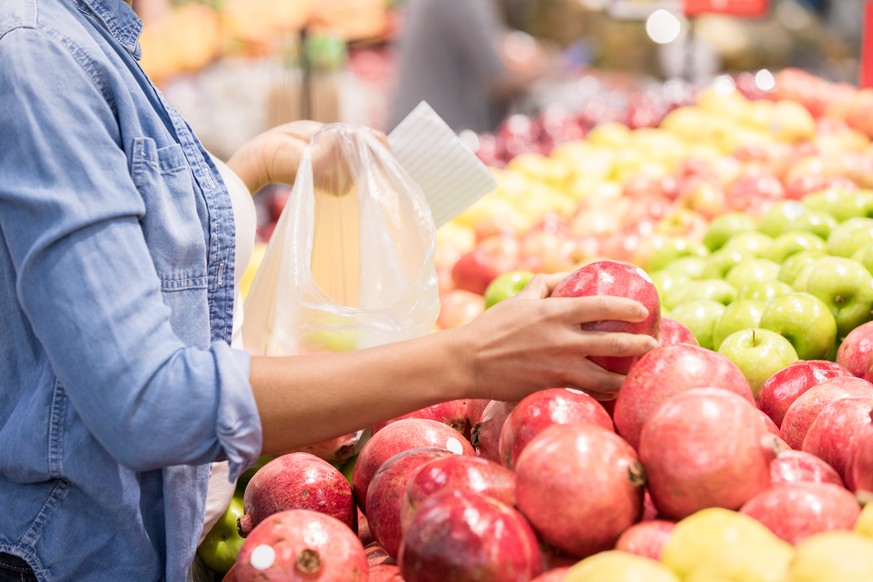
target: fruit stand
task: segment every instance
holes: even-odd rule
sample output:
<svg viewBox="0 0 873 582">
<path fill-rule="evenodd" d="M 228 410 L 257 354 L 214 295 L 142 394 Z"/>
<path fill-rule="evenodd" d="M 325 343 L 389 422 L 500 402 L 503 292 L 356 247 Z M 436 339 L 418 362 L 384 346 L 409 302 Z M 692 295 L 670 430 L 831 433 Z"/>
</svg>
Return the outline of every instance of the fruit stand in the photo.
<svg viewBox="0 0 873 582">
<path fill-rule="evenodd" d="M 445 402 L 335 440 L 260 461 L 239 481 L 234 502 L 197 551 L 213 579 L 238 580 L 581 582 L 681 581 L 806 582 L 873 582 L 873 90 L 790 66 L 777 69 L 724 70 L 707 78 L 621 80 L 612 71 L 563 79 L 572 94 L 557 107 L 544 88 L 491 132 L 464 136 L 498 186 L 436 231 L 434 261 L 441 307 L 434 331 L 462 326 L 502 301 L 510 300 L 536 274 L 564 274 L 552 297 L 619 295 L 638 300 L 649 310 L 645 322 L 598 322 L 587 327 L 651 335 L 661 344 L 642 357 L 591 359 L 626 378 L 616 398 L 563 386 L 542 390 L 516 402 L 467 400 Z M 257 46 L 248 32 L 266 25 L 228 0 L 214 34 L 188 52 L 189 63 L 151 64 L 169 80 L 171 67 L 198 69 L 219 50 L 222 29 Z M 287 198 L 287 188 L 260 193 L 260 238 L 243 289 L 251 285 Z M 782 2 L 689 2 L 689 17 L 726 5 L 741 6 L 732 17 L 759 17 Z M 295 12 L 267 2 L 273 30 L 299 28 Z M 188 3 L 192 22 L 215 9 Z M 385 3 L 372 16 L 384 31 Z"/>
</svg>

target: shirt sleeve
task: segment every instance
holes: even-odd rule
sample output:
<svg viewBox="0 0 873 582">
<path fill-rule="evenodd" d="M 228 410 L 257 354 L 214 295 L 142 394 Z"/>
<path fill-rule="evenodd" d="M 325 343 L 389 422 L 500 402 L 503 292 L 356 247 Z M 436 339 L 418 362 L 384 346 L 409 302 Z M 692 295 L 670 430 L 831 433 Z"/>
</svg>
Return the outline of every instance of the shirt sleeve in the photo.
<svg viewBox="0 0 873 582">
<path fill-rule="evenodd" d="M 227 458 L 233 478 L 256 459 L 261 449 L 261 425 L 249 382 L 249 356 L 218 341 L 205 350 L 186 346 L 171 328 L 168 308 L 163 304 L 158 277 L 141 229 L 145 206 L 132 181 L 110 95 L 93 70 L 96 65 L 77 49 L 38 30 L 16 29 L 0 38 L 0 231 L 14 266 L 16 297 L 40 345 L 20 347 L 37 352 L 44 350 L 73 407 L 94 436 L 118 462 L 138 472 L 179 464 L 201 464 Z"/>
</svg>

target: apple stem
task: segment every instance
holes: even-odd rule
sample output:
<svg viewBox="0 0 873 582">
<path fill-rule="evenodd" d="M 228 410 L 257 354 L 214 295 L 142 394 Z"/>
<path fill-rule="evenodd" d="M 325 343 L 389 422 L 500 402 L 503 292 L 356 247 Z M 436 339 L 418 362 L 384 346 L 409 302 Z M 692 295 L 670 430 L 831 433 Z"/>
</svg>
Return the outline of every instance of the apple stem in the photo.
<svg viewBox="0 0 873 582">
<path fill-rule="evenodd" d="M 632 485 L 636 487 L 642 487 L 646 485 L 647 477 L 644 466 L 638 461 L 635 461 L 628 466 L 628 477 Z"/>
<path fill-rule="evenodd" d="M 295 563 L 295 566 L 297 570 L 305 574 L 314 574 L 321 570 L 322 562 L 319 552 L 313 549 L 305 548 L 298 557 Z"/>
</svg>

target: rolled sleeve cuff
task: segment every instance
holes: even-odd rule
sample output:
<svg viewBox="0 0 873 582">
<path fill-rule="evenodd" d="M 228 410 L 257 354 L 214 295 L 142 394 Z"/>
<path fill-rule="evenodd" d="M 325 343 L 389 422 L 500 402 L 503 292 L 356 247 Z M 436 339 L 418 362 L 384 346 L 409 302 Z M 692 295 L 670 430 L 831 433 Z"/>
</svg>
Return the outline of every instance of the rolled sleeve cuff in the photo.
<svg viewBox="0 0 873 582">
<path fill-rule="evenodd" d="M 225 350 L 230 352 L 230 360 L 218 356 L 217 361 L 228 361 L 233 363 L 220 370 L 221 377 L 216 424 L 216 434 L 229 466 L 229 479 L 234 482 L 241 473 L 254 463 L 260 455 L 262 447 L 262 429 L 259 415 L 249 379 L 250 355 L 243 351 L 232 349 L 226 344 L 217 343 L 214 347 L 219 352 Z"/>
</svg>

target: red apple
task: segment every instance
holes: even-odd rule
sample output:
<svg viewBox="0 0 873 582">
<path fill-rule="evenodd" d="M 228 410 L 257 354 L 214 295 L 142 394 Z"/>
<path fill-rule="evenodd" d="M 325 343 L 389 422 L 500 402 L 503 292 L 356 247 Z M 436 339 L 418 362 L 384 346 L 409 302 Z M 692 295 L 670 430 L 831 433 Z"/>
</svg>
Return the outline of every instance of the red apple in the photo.
<svg viewBox="0 0 873 582">
<path fill-rule="evenodd" d="M 868 426 L 858 437 L 851 465 L 852 475 L 852 482 L 854 486 L 854 490 L 860 492 L 865 492 L 867 502 L 873 502 L 873 427 Z"/>
<path fill-rule="evenodd" d="M 644 496 L 645 472 L 632 447 L 616 434 L 594 423 L 553 424 L 536 436 L 521 453 L 516 466 L 516 491 L 518 507 L 531 523 L 543 541 L 562 551 L 581 558 L 612 548 L 620 534 L 641 517 Z"/>
<path fill-rule="evenodd" d="M 519 402 L 503 425 L 499 440 L 499 450 L 501 463 L 510 469 L 514 468 L 518 458 L 525 446 L 544 429 L 554 424 L 565 424 L 571 422 L 589 422 L 597 424 L 610 431 L 614 431 L 613 422 L 606 411 L 597 400 L 581 391 L 569 388 L 551 388 L 532 393 Z"/>
<path fill-rule="evenodd" d="M 469 439 L 471 427 L 468 418 L 468 408 L 472 400 L 454 400 L 436 404 L 407 414 L 375 425 L 372 428 L 373 435 L 389 424 L 398 420 L 410 418 L 418 418 L 434 420 L 441 422 L 453 428 L 463 435 L 465 438 Z"/>
<path fill-rule="evenodd" d="M 842 487 L 827 483 L 786 483 L 772 486 L 749 499 L 739 511 L 754 518 L 769 528 L 776 536 L 789 543 L 796 544 L 807 537 L 821 532 L 833 530 L 851 530 L 860 514 L 860 504 L 849 491 Z"/>
<path fill-rule="evenodd" d="M 405 499 L 406 486 L 424 464 L 431 460 L 446 456 L 456 456 L 444 449 L 430 448 L 419 448 L 398 453 L 386 461 L 375 474 L 368 489 L 366 505 L 368 520 L 374 538 L 392 558 L 397 558 L 402 537 L 401 520 L 401 512 Z"/>
<path fill-rule="evenodd" d="M 357 512 L 351 486 L 343 474 L 331 464 L 309 453 L 296 452 L 282 455 L 268 462 L 255 473 L 246 486 L 243 499 L 244 514 L 238 520 L 239 533 L 244 537 L 248 536 L 256 526 L 272 514 L 289 509 L 303 509 L 320 512 L 339 520 L 353 531 L 357 529 Z"/>
<path fill-rule="evenodd" d="M 661 403 L 674 394 L 695 388 L 708 387 L 724 388 L 741 396 L 751 404 L 755 401 L 748 381 L 738 367 L 726 357 L 710 350 L 686 344 L 676 344 L 657 347 L 640 358 L 629 371 L 616 400 L 613 418 L 617 432 L 633 446 L 638 447 L 643 423 L 648 419 Z"/>
<path fill-rule="evenodd" d="M 615 544 L 615 549 L 650 558 L 654 560 L 660 560 L 661 553 L 675 526 L 675 522 L 660 520 L 650 520 L 634 524 L 623 532 Z"/>
<path fill-rule="evenodd" d="M 843 487 L 843 480 L 833 468 L 817 456 L 800 450 L 788 450 L 780 453 L 770 464 L 771 484 L 804 482 L 821 483 L 829 483 Z"/>
<path fill-rule="evenodd" d="M 483 458 L 466 455 L 451 455 L 445 457 L 434 459 L 424 464 L 407 483 L 401 511 L 401 524 L 404 529 L 409 525 L 416 510 L 426 499 L 445 489 L 458 490 L 472 490 L 494 498 L 513 507 L 516 501 L 515 488 L 515 474 L 510 470 L 494 462 Z"/>
<path fill-rule="evenodd" d="M 452 269 L 452 279 L 456 288 L 483 295 L 489 283 L 500 274 L 491 256 L 478 248 L 462 255 L 454 265 Z"/>
<path fill-rule="evenodd" d="M 369 485 L 376 472 L 388 459 L 401 452 L 416 448 L 436 447 L 458 454 L 475 454 L 473 447 L 466 439 L 455 430 L 443 423 L 427 419 L 403 419 L 389 424 L 369 439 L 362 449 L 355 463 L 352 480 L 355 494 L 363 512 L 367 513 L 366 502 Z"/>
<path fill-rule="evenodd" d="M 526 582 L 540 574 L 542 569 L 537 539 L 529 524 L 519 512 L 507 505 L 483 494 L 467 490 L 444 490 L 426 500 L 416 512 L 404 537 L 399 556 L 400 572 L 405 582 L 436 582 L 474 580 L 499 580 L 503 582 Z"/>
<path fill-rule="evenodd" d="M 871 425 L 871 412 L 873 412 L 873 391 L 869 396 L 838 399 L 824 407 L 811 424 L 803 442 L 803 450 L 817 456 L 832 466 L 843 479 L 849 489 L 854 489 L 853 476 L 848 470 L 859 435 Z"/>
<path fill-rule="evenodd" d="M 518 402 L 492 400 L 485 408 L 479 420 L 471 431 L 471 442 L 480 457 L 500 463 L 499 446 L 499 440 L 503 424 L 516 406 Z"/>
<path fill-rule="evenodd" d="M 438 327 L 442 329 L 449 329 L 465 325 L 485 310 L 485 301 L 483 296 L 472 292 L 460 289 L 454 289 L 440 295 L 440 313 L 436 322 Z"/>
<path fill-rule="evenodd" d="M 788 409 L 784 417 L 780 428 L 784 438 L 793 449 L 803 449 L 803 443 L 809 429 L 820 412 L 830 403 L 843 398 L 873 396 L 873 386 L 865 380 L 850 375 L 830 378 L 809 389 L 794 401 Z"/>
<path fill-rule="evenodd" d="M 659 338 L 661 345 L 669 345 L 682 343 L 697 346 L 700 346 L 693 333 L 683 324 L 671 318 L 662 316 L 661 321 L 660 336 Z"/>
<path fill-rule="evenodd" d="M 366 581 L 368 577 L 367 557 L 363 546 L 353 531 L 340 521 L 325 514 L 302 509 L 283 511 L 270 515 L 253 530 L 242 545 L 235 571 L 237 582 L 339 582 Z"/>
<path fill-rule="evenodd" d="M 552 292 L 551 297 L 573 297 L 603 295 L 627 297 L 641 303 L 649 311 L 646 319 L 640 322 L 602 321 L 583 324 L 583 329 L 598 331 L 607 331 L 645 334 L 657 339 L 660 332 L 660 301 L 657 290 L 648 275 L 641 269 L 631 264 L 609 260 L 590 263 L 578 269 L 563 279 Z M 592 361 L 611 371 L 626 374 L 631 365 L 637 359 L 632 357 L 590 357 Z"/>
<path fill-rule="evenodd" d="M 786 412 L 791 405 L 799 396 L 815 386 L 831 378 L 850 375 L 849 371 L 839 364 L 824 360 L 798 360 L 771 376 L 762 386 L 756 397 L 759 408 L 769 416 L 777 426 L 781 426 Z"/>
<path fill-rule="evenodd" d="M 860 325 L 852 330 L 841 343 L 837 351 L 836 362 L 844 367 L 856 377 L 865 377 L 873 356 L 873 321 Z"/>
<path fill-rule="evenodd" d="M 674 395 L 664 402 L 644 425 L 640 439 L 639 454 L 648 475 L 648 487 L 659 514 L 670 519 L 681 519 L 703 508 L 718 507 L 737 509 L 751 497 L 770 486 L 770 463 L 775 456 L 772 446 L 773 437 L 764 429 L 755 410 L 746 400 L 726 390 L 718 388 L 698 388 Z"/>
</svg>

